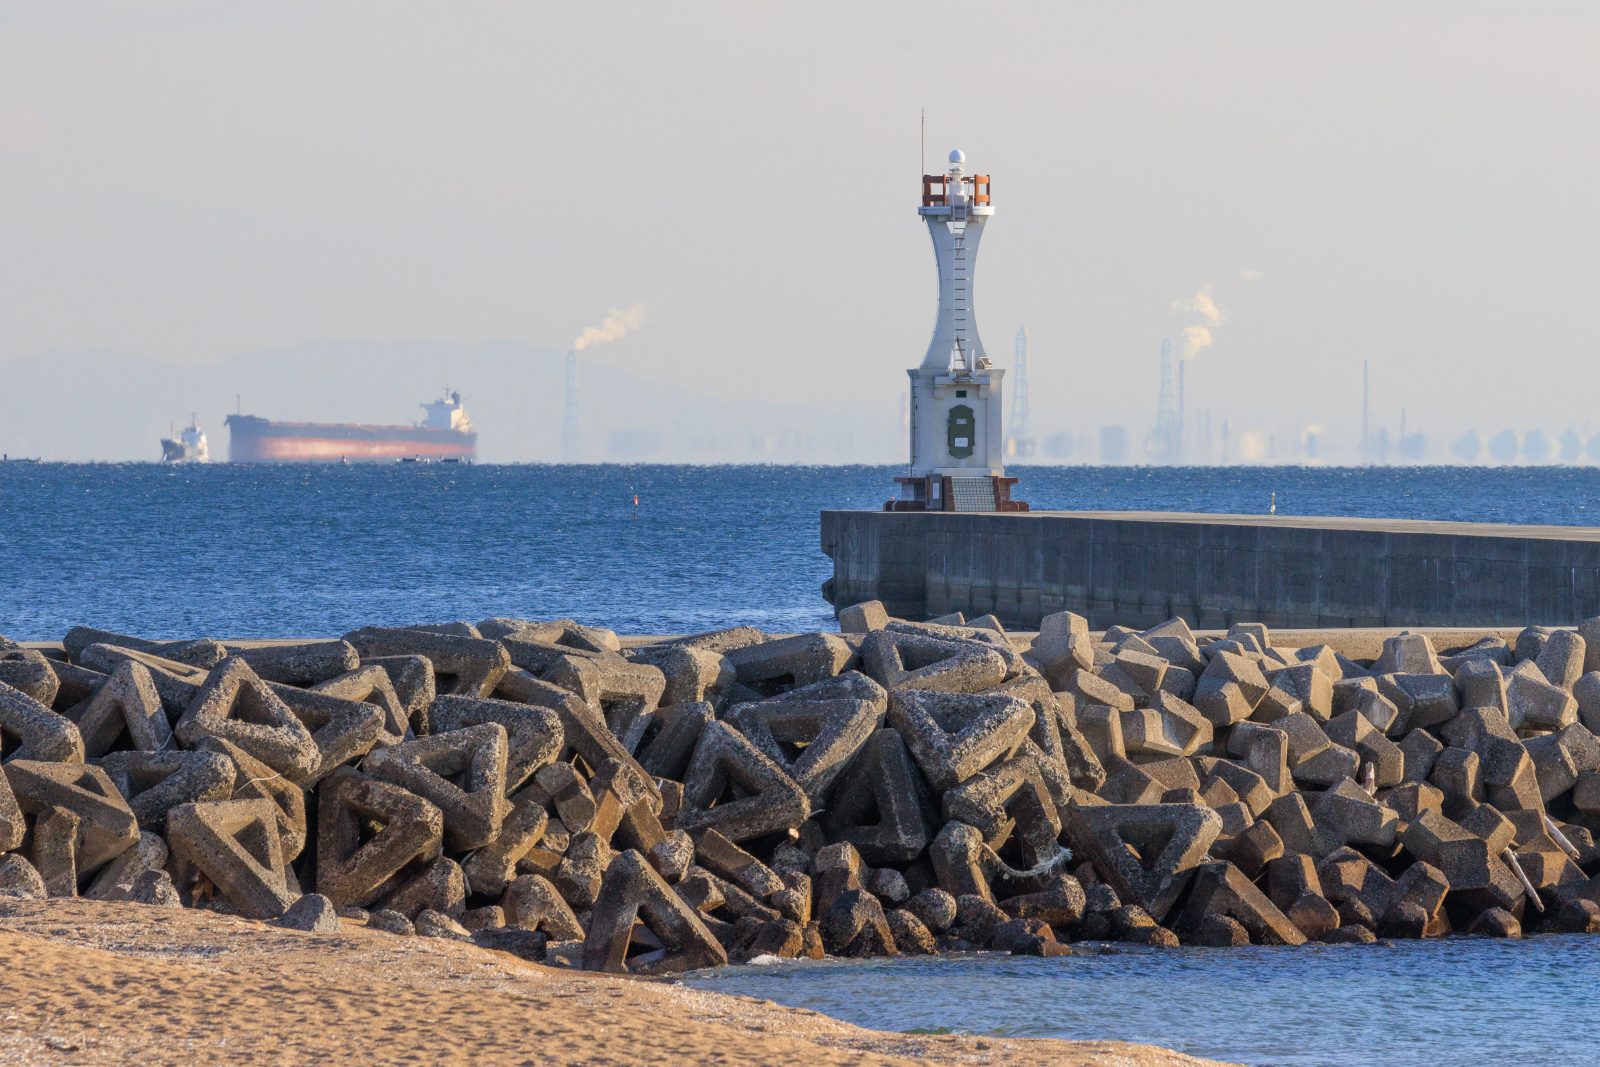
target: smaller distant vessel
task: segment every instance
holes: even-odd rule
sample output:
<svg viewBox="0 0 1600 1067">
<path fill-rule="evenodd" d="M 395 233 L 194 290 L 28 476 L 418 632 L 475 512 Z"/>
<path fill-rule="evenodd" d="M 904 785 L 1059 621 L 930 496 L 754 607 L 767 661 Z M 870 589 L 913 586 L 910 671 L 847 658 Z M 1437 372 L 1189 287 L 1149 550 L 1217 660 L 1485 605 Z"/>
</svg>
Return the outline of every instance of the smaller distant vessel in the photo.
<svg viewBox="0 0 1600 1067">
<path fill-rule="evenodd" d="M 207 440 L 203 431 L 198 427 L 195 414 L 192 413 L 189 425 L 174 436 L 162 438 L 161 443 L 163 452 L 162 463 L 205 463 L 209 461 Z"/>
</svg>

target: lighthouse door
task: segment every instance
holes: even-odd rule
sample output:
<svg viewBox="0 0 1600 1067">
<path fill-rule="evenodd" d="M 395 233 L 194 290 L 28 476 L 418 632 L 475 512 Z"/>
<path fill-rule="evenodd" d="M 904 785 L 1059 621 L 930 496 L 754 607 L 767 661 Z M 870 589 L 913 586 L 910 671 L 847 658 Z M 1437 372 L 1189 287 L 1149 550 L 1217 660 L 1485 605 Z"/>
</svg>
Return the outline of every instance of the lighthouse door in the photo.
<svg viewBox="0 0 1600 1067">
<path fill-rule="evenodd" d="M 947 428 L 948 450 L 951 456 L 958 459 L 966 459 L 973 455 L 975 448 L 975 418 L 973 409 L 967 404 L 953 406 L 949 411 L 947 419 Z"/>
</svg>

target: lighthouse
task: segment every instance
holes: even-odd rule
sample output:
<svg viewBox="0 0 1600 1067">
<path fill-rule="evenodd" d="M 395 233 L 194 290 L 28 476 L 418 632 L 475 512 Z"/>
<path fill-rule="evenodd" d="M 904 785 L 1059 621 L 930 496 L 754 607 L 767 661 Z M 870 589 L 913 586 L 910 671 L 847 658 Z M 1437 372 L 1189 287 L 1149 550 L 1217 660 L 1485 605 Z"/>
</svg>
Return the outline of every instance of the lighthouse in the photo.
<svg viewBox="0 0 1600 1067">
<path fill-rule="evenodd" d="M 994 212 L 989 174 L 967 174 L 963 152 L 951 151 L 947 173 L 922 177 L 921 216 L 931 237 L 939 280 L 938 309 L 932 338 L 920 366 L 910 369 L 909 462 L 908 475 L 896 478 L 901 495 L 885 504 L 885 511 L 1024 511 L 1027 504 L 1009 499 L 1016 478 L 1005 477 L 1003 462 L 1002 386 L 1004 371 L 990 363 L 974 317 L 974 282 L 977 257 L 986 224 Z"/>
</svg>

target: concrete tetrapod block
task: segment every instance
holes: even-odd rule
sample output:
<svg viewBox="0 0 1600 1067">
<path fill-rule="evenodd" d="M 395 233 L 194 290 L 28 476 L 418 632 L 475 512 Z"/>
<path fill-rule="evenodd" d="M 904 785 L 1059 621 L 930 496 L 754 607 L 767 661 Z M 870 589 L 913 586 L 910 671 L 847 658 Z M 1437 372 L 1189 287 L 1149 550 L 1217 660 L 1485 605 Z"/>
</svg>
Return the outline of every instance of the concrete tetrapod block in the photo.
<svg viewBox="0 0 1600 1067">
<path fill-rule="evenodd" d="M 1575 631 L 1561 629 L 1552 632 L 1535 660 L 1535 664 L 1551 685 L 1569 691 L 1584 672 L 1584 666 L 1587 656 L 1587 644 L 1585 638 Z"/>
<path fill-rule="evenodd" d="M 1178 924 L 1181 930 L 1198 930 L 1207 919 L 1220 916 L 1232 919 L 1245 928 L 1254 944 L 1301 946 L 1307 937 L 1280 909 L 1230 862 L 1202 863 L 1196 871 L 1188 900 Z"/>
<path fill-rule="evenodd" d="M 1399 820 L 1394 810 L 1378 803 L 1350 779 L 1345 779 L 1314 798 L 1311 809 L 1319 829 L 1331 835 L 1344 844 L 1357 844 L 1382 848 L 1395 843 Z"/>
<path fill-rule="evenodd" d="M 322 640 L 257 646 L 225 645 L 229 655 L 244 659 L 263 680 L 301 687 L 312 687 L 358 669 L 359 657 L 354 647 L 344 640 Z"/>
<path fill-rule="evenodd" d="M 64 713 L 75 722 L 83 740 L 85 755 L 90 758 L 98 757 L 119 746 L 119 741 L 126 736 L 132 748 L 151 752 L 162 751 L 171 745 L 172 731 L 150 670 L 142 664 L 124 660 L 111 674 L 92 696 Z"/>
<path fill-rule="evenodd" d="M 1437 813 L 1424 812 L 1405 826 L 1401 837 L 1406 850 L 1415 858 L 1431 865 L 1441 872 L 1462 903 L 1479 909 L 1498 906 L 1513 911 L 1523 894 L 1520 882 L 1497 854 L 1490 851 L 1489 842 Z"/>
<path fill-rule="evenodd" d="M 1061 828 L 1059 816 L 1034 760 L 1022 756 L 999 763 L 945 792 L 942 800 L 944 817 L 949 821 L 958 821 L 977 828 L 991 848 L 999 849 L 1016 830 L 1023 847 L 1023 866 L 1031 867 L 1052 857 Z"/>
<path fill-rule="evenodd" d="M 137 662 L 149 670 L 163 705 L 169 716 L 181 716 L 192 701 L 208 676 L 207 670 L 164 659 L 159 656 L 107 644 L 94 644 L 86 648 L 81 655 L 74 656 L 74 663 L 109 676 L 123 662 Z"/>
<path fill-rule="evenodd" d="M 921 623 L 893 619 L 884 627 L 887 631 L 896 633 L 929 635 L 947 640 L 973 642 L 987 646 L 999 654 L 1006 665 L 1006 680 L 1016 678 L 1027 672 L 1029 665 L 1013 644 L 1009 637 L 1001 630 L 986 626 Z"/>
<path fill-rule="evenodd" d="M 52 898 L 68 898 L 76 896 L 79 877 L 76 856 L 76 847 L 81 821 L 77 814 L 65 808 L 53 806 L 40 813 L 33 828 L 30 859 L 44 881 L 48 896 Z"/>
<path fill-rule="evenodd" d="M 811 805 L 803 789 L 773 761 L 761 753 L 744 736 L 725 723 L 713 722 L 703 730 L 685 775 L 683 805 L 677 816 L 677 827 L 690 832 L 703 828 L 715 828 L 731 841 L 737 842 L 782 830 L 796 828 L 810 816 Z"/>
<path fill-rule="evenodd" d="M 26 824 L 23 813 L 6 776 L 0 772 L 0 853 L 8 852 L 21 847 L 26 833 Z"/>
<path fill-rule="evenodd" d="M 885 607 L 881 601 L 872 600 L 845 607 L 838 612 L 839 630 L 843 633 L 865 634 L 882 628 L 888 624 L 889 616 Z"/>
<path fill-rule="evenodd" d="M 85 755 L 82 737 L 72 721 L 19 690 L 0 682 L 0 738 L 4 739 L 9 759 L 18 759 L 81 763 Z"/>
<path fill-rule="evenodd" d="M 171 808 L 184 803 L 230 799 L 234 790 L 235 766 L 226 756 L 204 751 L 179 751 L 157 752 L 129 751 L 109 753 L 99 763 L 127 800 L 141 827 L 150 830 L 160 830 Z"/>
<path fill-rule="evenodd" d="M 507 737 L 506 790 L 519 789 L 537 770 L 556 760 L 563 746 L 563 732 L 559 715 L 548 707 L 497 699 L 444 695 L 433 700 L 429 716 L 432 732 L 440 734 L 490 723 L 497 723 L 504 728 Z"/>
<path fill-rule="evenodd" d="M 1384 639 L 1381 654 L 1373 666 L 1373 673 L 1378 675 L 1398 673 L 1413 674 L 1443 674 L 1444 670 L 1440 663 L 1430 639 L 1424 634 L 1404 633 Z"/>
<path fill-rule="evenodd" d="M 498 722 L 489 723 L 427 736 L 373 751 L 363 763 L 363 771 L 373 777 L 399 785 L 432 802 L 444 815 L 445 842 L 450 849 L 464 851 L 482 847 L 495 839 L 508 808 L 506 793 L 507 734 Z"/>
<path fill-rule="evenodd" d="M 389 674 L 382 666 L 367 665 L 310 686 L 312 692 L 346 700 L 362 702 L 376 706 L 382 714 L 382 723 L 377 744 L 393 744 L 405 739 L 410 732 L 410 715 Z M 419 663 L 427 664 L 418 657 Z M 431 672 L 427 673 L 431 682 Z"/>
<path fill-rule="evenodd" d="M 1016 752 L 1034 725 L 1034 712 L 1029 704 L 1013 696 L 975 695 L 910 690 L 892 692 L 887 721 L 901 733 L 912 756 L 937 791 L 948 790 L 994 762 Z"/>
<path fill-rule="evenodd" d="M 381 909 L 395 911 L 416 922 L 420 913 L 430 910 L 456 918 L 465 912 L 467 890 L 463 871 L 456 861 L 440 856 L 403 883 L 380 904 Z"/>
<path fill-rule="evenodd" d="M 1493 708 L 1505 713 L 1508 708 L 1507 682 L 1501 667 L 1492 660 L 1485 657 L 1473 657 L 1460 665 L 1455 672 L 1454 678 L 1464 709 Z"/>
<path fill-rule="evenodd" d="M 764 696 L 770 696 L 836 676 L 847 667 L 854 655 L 850 645 L 836 635 L 813 633 L 771 640 L 730 650 L 724 653 L 735 673 L 738 684 L 754 690 Z"/>
<path fill-rule="evenodd" d="M 341 929 L 334 904 L 326 897 L 316 892 L 302 896 L 294 902 L 277 922 L 279 926 L 289 929 L 322 934 L 336 933 Z"/>
<path fill-rule="evenodd" d="M 0 898 L 33 899 L 44 899 L 49 895 L 42 877 L 34 866 L 20 854 L 11 853 L 0 857 Z"/>
<path fill-rule="evenodd" d="M 342 768 L 325 780 L 318 791 L 317 889 L 340 906 L 365 906 L 379 899 L 396 886 L 396 876 L 415 859 L 436 855 L 443 837 L 444 819 L 436 805 L 398 786 Z M 367 836 L 372 824 L 378 825 L 377 832 Z"/>
<path fill-rule="evenodd" d="M 560 722 L 562 747 L 554 759 L 565 762 L 572 755 L 578 756 L 590 767 L 599 767 L 610 759 L 617 759 L 633 773 L 656 811 L 660 811 L 661 789 L 654 777 L 645 771 L 611 731 L 602 715 L 577 695 L 561 687 L 535 678 L 524 671 L 510 671 L 502 681 L 501 694 L 516 702 L 534 705 L 555 711 Z"/>
<path fill-rule="evenodd" d="M 950 640 L 923 634 L 910 634 L 881 629 L 868 635 L 862 646 L 863 669 L 868 676 L 889 690 L 914 689 L 975 694 L 1000 683 L 1007 677 L 1006 663 L 999 653 L 990 646 L 974 641 Z"/>
<path fill-rule="evenodd" d="M 427 710 L 437 694 L 436 683 L 431 662 L 422 656 L 408 655 L 387 657 L 367 657 L 362 660 L 362 669 L 379 668 L 387 675 L 399 702 L 407 729 L 394 731 L 398 737 L 411 730 L 428 733 Z M 335 693 L 355 700 L 350 693 Z"/>
<path fill-rule="evenodd" d="M 136 842 L 105 865 L 83 893 L 86 898 L 108 900 L 124 899 L 127 890 L 144 875 L 162 871 L 169 860 L 169 850 L 163 838 L 157 833 L 141 831 Z"/>
<path fill-rule="evenodd" d="M 1314 860 L 1310 856 L 1296 853 L 1276 859 L 1267 864 L 1269 898 L 1308 939 L 1315 940 L 1324 938 L 1338 928 L 1341 920 L 1338 911 L 1324 895 Z"/>
<path fill-rule="evenodd" d="M 1449 674 L 1397 674 L 1379 675 L 1376 680 L 1380 694 L 1396 706 L 1398 715 L 1387 731 L 1391 736 L 1399 736 L 1412 729 L 1437 727 L 1452 718 L 1460 709 L 1459 694 Z"/>
<path fill-rule="evenodd" d="M 299 786 L 230 742 L 217 737 L 207 737 L 198 747 L 199 751 L 211 752 L 226 757 L 234 766 L 234 785 L 231 799 L 263 799 L 271 801 L 278 810 L 277 816 L 281 847 L 286 861 L 291 862 L 301 854 L 307 839 L 306 794 Z"/>
<path fill-rule="evenodd" d="M 818 924 L 824 946 L 830 955 L 845 957 L 872 957 L 897 955 L 898 951 L 893 932 L 881 903 L 875 896 L 863 890 L 847 890 L 820 914 Z"/>
<path fill-rule="evenodd" d="M 497 641 L 411 629 L 380 627 L 365 627 L 344 635 L 343 639 L 355 647 L 364 662 L 370 658 L 418 655 L 425 657 L 432 665 L 438 692 L 472 696 L 485 696 L 491 693 L 511 663 L 506 649 Z"/>
<path fill-rule="evenodd" d="M 208 670 L 220 663 L 227 654 L 226 648 L 219 643 L 208 638 L 172 641 L 152 641 L 110 631 L 75 625 L 63 638 L 63 646 L 71 659 L 77 661 L 82 659 L 86 650 L 93 645 L 113 645 L 156 656 L 192 667 Z"/>
<path fill-rule="evenodd" d="M 738 705 L 727 718 L 755 747 L 790 775 L 803 789 L 813 804 L 819 804 L 830 786 L 860 750 L 870 736 L 883 724 L 884 711 L 864 700 L 815 701 L 779 700 Z"/>
<path fill-rule="evenodd" d="M 507 926 L 545 933 L 551 940 L 560 941 L 580 940 L 584 938 L 584 931 L 576 916 L 554 885 L 541 875 L 525 874 L 513 880 L 507 887 L 502 899 Z"/>
<path fill-rule="evenodd" d="M 68 809 L 81 819 L 76 846 L 76 864 L 79 876 L 91 874 L 133 844 L 139 837 L 137 820 L 120 792 L 102 767 L 76 763 L 52 763 L 13 759 L 2 768 L 21 811 L 30 815 L 38 815 L 53 807 Z"/>
<path fill-rule="evenodd" d="M 701 867 L 739 887 L 758 899 L 764 900 L 785 889 L 783 881 L 766 865 L 713 829 L 705 829 L 694 835 L 695 849 L 695 860 Z"/>
<path fill-rule="evenodd" d="M 1084 706 L 1071 694 L 1056 694 L 1062 743 L 1062 754 L 1067 764 L 1070 779 L 1075 788 L 1092 793 L 1098 791 L 1107 778 L 1103 762 L 1109 758 L 1126 758 L 1126 747 L 1120 731 L 1120 714 L 1111 708 Z"/>
<path fill-rule="evenodd" d="M 903 863 L 912 861 L 925 850 L 932 836 L 931 799 L 900 733 L 890 727 L 875 731 L 836 786 L 822 821 L 829 840 L 851 843 L 868 863 Z"/>
<path fill-rule="evenodd" d="M 42 653 L 32 649 L 16 648 L 0 648 L 0 684 L 8 685 L 47 707 L 52 706 L 56 700 L 60 685 L 59 679 Z"/>
<path fill-rule="evenodd" d="M 1332 717 L 1333 687 L 1331 676 L 1314 663 L 1297 663 L 1267 672 L 1265 676 L 1271 688 L 1299 702 L 1301 710 L 1324 722 Z"/>
<path fill-rule="evenodd" d="M 1229 651 L 1217 651 L 1211 657 L 1204 672 L 1198 677 L 1193 704 L 1214 726 L 1225 726 L 1247 719 L 1270 688 L 1260 669 L 1255 662 Z"/>
<path fill-rule="evenodd" d="M 1551 684 L 1535 671 L 1524 671 L 1520 669 L 1512 672 L 1507 685 L 1507 705 L 1509 722 L 1513 729 L 1559 730 L 1577 721 L 1578 707 L 1576 699 L 1567 691 Z"/>
<path fill-rule="evenodd" d="M 284 878 L 285 865 L 277 833 L 275 806 L 264 800 L 230 800 L 180 805 L 168 814 L 166 838 L 181 876 L 174 879 L 182 892 L 187 881 L 185 867 L 198 871 L 216 886 L 235 909 L 246 918 L 269 919 L 283 915 L 295 898 Z"/>
<path fill-rule="evenodd" d="M 110 675 L 75 664 L 53 659 L 46 660 L 57 681 L 56 694 L 50 706 L 53 710 L 66 715 L 76 723 L 81 706 L 91 699 L 107 680 Z"/>
<path fill-rule="evenodd" d="M 583 967 L 589 970 L 654 974 L 671 973 L 727 963 L 727 953 L 710 932 L 700 916 L 675 894 L 636 850 L 620 852 L 606 870 L 600 894 L 593 909 L 583 949 Z M 642 922 L 659 948 L 630 955 L 635 945 L 635 923 Z"/>
<path fill-rule="evenodd" d="M 723 654 L 702 649 L 679 646 L 668 646 L 629 652 L 629 659 L 647 664 L 661 671 L 665 679 L 665 686 L 658 701 L 661 707 L 704 701 L 721 706 L 731 692 L 736 681 L 736 673 Z"/>
<path fill-rule="evenodd" d="M 677 780 L 681 779 L 703 728 L 716 718 L 715 708 L 708 701 L 668 705 L 658 710 L 654 717 L 653 732 L 647 734 L 638 752 L 638 761 L 645 771 L 657 777 Z"/>
<path fill-rule="evenodd" d="M 386 735 L 387 710 L 376 704 L 270 682 L 268 688 L 283 701 L 309 732 L 319 755 L 316 767 L 302 784 L 309 789 L 338 767 L 364 756 Z"/>
<path fill-rule="evenodd" d="M 527 788 L 548 808 L 552 809 L 566 831 L 579 834 L 589 829 L 596 815 L 596 806 L 594 796 L 582 774 L 571 763 L 559 762 L 542 767 Z"/>
<path fill-rule="evenodd" d="M 317 769 L 322 758 L 309 732 L 286 704 L 240 659 L 228 659 L 213 670 L 179 721 L 174 732 L 185 745 L 193 749 L 209 736 L 229 741 L 298 784 L 307 780 Z"/>
<path fill-rule="evenodd" d="M 646 662 L 633 662 L 611 653 L 580 657 L 564 650 L 551 666 L 538 674 L 540 678 L 576 693 L 606 724 L 608 729 L 626 752 L 635 751 L 665 690 L 666 680 L 662 671 Z M 514 639 L 507 640 L 515 664 L 521 668 L 528 662 L 515 651 L 520 647 Z"/>
<path fill-rule="evenodd" d="M 493 842 L 474 851 L 462 864 L 471 894 L 498 895 L 517 877 L 517 863 L 543 839 L 549 821 L 538 790 L 525 789 L 509 798 L 510 811 L 502 823 L 500 832 Z"/>
<path fill-rule="evenodd" d="M 1078 854 L 1092 860 L 1096 870 L 1124 901 L 1137 902 L 1159 923 L 1164 920 L 1220 833 L 1223 822 L 1216 812 L 1199 804 L 1077 806 L 1068 817 L 1068 836 Z"/>
</svg>

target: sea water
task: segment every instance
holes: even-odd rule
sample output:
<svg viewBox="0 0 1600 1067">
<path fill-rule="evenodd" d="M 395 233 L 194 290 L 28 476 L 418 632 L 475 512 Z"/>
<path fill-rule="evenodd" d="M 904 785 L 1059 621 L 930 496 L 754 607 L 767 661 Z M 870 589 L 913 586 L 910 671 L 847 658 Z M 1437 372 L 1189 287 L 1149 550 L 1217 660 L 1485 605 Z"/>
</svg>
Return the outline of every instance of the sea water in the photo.
<svg viewBox="0 0 1600 1067">
<path fill-rule="evenodd" d="M 674 633 L 746 623 L 777 633 L 829 626 L 833 617 L 819 590 L 832 568 L 819 546 L 819 511 L 829 508 L 877 508 L 894 492 L 888 467 L 331 465 L 309 466 L 0 463 L 0 632 L 15 639 L 53 640 L 78 623 L 154 637 L 334 636 L 362 624 L 400 624 L 503 615 L 574 618 L 629 633 Z M 1278 513 L 1583 525 L 1600 523 L 1600 468 L 1039 468 L 1018 468 L 1018 495 L 1038 509 L 1171 510 L 1264 514 L 1275 498 Z"/>
<path fill-rule="evenodd" d="M 1105 953 L 1046 959 L 987 954 L 860 961 L 787 962 L 695 973 L 684 980 L 695 987 L 809 1008 L 861 1026 L 900 1031 L 1125 1041 L 1158 1044 L 1194 1055 L 1265 1067 L 1432 1067 L 1483 1064 L 1504 1067 L 1565 1067 L 1600 1062 L 1600 1021 L 1591 1002 L 1600 979 L 1600 936 L 1546 935 L 1515 941 L 1461 938 L 1345 946 L 1151 949 L 1108 945 Z"/>
</svg>

